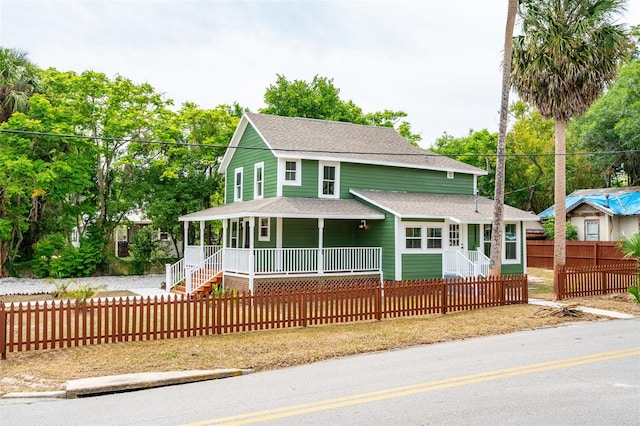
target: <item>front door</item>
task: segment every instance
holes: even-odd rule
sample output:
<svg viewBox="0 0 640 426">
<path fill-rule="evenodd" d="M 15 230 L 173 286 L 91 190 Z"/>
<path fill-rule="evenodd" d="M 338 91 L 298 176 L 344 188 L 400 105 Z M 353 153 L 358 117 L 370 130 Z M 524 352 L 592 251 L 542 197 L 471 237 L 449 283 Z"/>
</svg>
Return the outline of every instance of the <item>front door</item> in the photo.
<svg viewBox="0 0 640 426">
<path fill-rule="evenodd" d="M 463 225 L 456 223 L 449 223 L 448 228 L 448 246 L 449 250 L 456 250 L 464 252 L 463 226 Z"/>
</svg>

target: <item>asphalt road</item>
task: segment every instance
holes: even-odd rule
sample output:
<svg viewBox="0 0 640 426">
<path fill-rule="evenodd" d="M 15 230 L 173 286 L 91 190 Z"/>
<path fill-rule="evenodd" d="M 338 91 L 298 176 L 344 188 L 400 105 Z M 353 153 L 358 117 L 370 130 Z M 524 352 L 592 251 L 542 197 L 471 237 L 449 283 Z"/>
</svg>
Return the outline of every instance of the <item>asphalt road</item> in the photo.
<svg viewBox="0 0 640 426">
<path fill-rule="evenodd" d="M 3 402 L 0 408 L 0 425 L 30 425 L 203 424 L 357 425 L 638 425 L 640 415 L 640 319 L 580 323 L 557 328 L 549 328 L 504 335 L 362 355 L 234 378 L 75 400 L 41 401 L 29 404 Z"/>
</svg>

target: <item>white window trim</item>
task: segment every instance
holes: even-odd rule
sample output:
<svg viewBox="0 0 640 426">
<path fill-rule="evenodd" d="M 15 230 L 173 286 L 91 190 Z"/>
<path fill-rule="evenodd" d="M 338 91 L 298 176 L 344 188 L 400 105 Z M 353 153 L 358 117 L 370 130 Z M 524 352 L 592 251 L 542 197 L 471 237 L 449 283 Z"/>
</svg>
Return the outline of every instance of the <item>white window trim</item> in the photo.
<svg viewBox="0 0 640 426">
<path fill-rule="evenodd" d="M 447 171 L 447 178 L 450 179 L 454 179 L 455 175 L 455 172 L 453 171 Z"/>
<path fill-rule="evenodd" d="M 264 170 L 264 162 L 259 162 L 254 165 L 254 199 L 263 199 L 264 195 L 264 183 L 265 179 Z M 258 174 L 258 170 L 261 170 L 262 179 L 261 182 L 261 194 L 258 194 L 258 182 L 257 178 Z"/>
<path fill-rule="evenodd" d="M 279 164 L 279 176 L 282 186 L 301 186 L 301 177 L 302 173 L 301 160 L 299 159 L 280 159 Z M 286 162 L 296 162 L 296 179 L 292 181 L 288 181 L 285 179 L 286 175 Z"/>
<path fill-rule="evenodd" d="M 270 218 L 268 217 L 258 217 L 258 240 L 261 241 L 270 241 Z M 262 227 L 262 219 L 266 219 L 267 221 L 266 227 L 267 231 L 267 235 L 266 236 L 262 236 L 262 231 L 261 233 Z"/>
<path fill-rule="evenodd" d="M 340 198 L 340 162 L 331 162 L 319 161 L 318 174 L 318 198 Z M 323 194 L 324 168 L 325 166 L 330 167 L 334 167 L 335 169 L 334 194 L 332 195 Z"/>
<path fill-rule="evenodd" d="M 517 264 L 521 263 L 521 235 L 520 237 L 521 230 L 518 222 L 504 222 L 504 228 L 502 246 L 502 264 Z M 506 259 L 506 242 L 507 244 L 506 235 L 506 225 L 514 225 L 516 229 L 516 238 L 515 242 L 516 248 L 516 259 Z"/>
<path fill-rule="evenodd" d="M 412 254 L 420 253 L 424 254 L 433 253 L 443 253 L 447 247 L 448 231 L 448 225 L 441 222 L 403 222 L 401 228 L 401 253 Z M 407 228 L 421 228 L 421 248 L 406 248 L 406 232 Z M 441 248 L 427 248 L 427 230 L 430 228 L 436 228 L 441 230 Z"/>
<path fill-rule="evenodd" d="M 600 228 L 601 228 L 600 224 L 600 220 L 597 218 L 585 218 L 584 221 L 584 240 L 587 241 L 600 241 Z M 590 221 L 596 223 L 598 229 L 597 238 L 596 240 L 590 239 L 588 239 L 588 235 L 587 230 L 588 229 L 587 225 Z"/>
<path fill-rule="evenodd" d="M 240 230 L 239 221 L 238 219 L 231 219 L 230 221 L 229 232 L 229 248 L 233 248 L 238 248 Z M 236 233 L 235 237 L 234 237 L 233 233 L 234 227 L 234 223 L 235 225 L 235 229 Z M 234 238 L 236 242 L 235 247 L 234 247 L 233 242 Z"/>
<path fill-rule="evenodd" d="M 243 167 L 239 167 L 234 170 L 233 190 L 234 192 L 234 202 L 238 202 L 242 201 L 243 197 L 243 180 L 244 178 Z M 239 190 L 238 192 L 237 181 L 238 174 L 240 174 L 240 181 Z"/>
</svg>

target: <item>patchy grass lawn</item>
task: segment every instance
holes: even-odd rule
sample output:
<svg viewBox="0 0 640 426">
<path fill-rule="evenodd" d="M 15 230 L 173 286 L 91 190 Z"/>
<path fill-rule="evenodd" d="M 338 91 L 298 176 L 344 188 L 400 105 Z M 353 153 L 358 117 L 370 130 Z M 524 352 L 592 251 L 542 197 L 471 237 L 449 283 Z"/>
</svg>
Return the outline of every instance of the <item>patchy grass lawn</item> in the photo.
<svg viewBox="0 0 640 426">
<path fill-rule="evenodd" d="M 492 335 L 561 324 L 577 320 L 568 318 L 542 317 L 540 307 L 527 305 L 513 305 L 467 312 L 357 323 L 243 333 L 156 341 L 120 343 L 21 353 L 10 353 L 7 360 L 1 362 L 0 394 L 19 391 L 63 390 L 66 380 L 86 377 L 156 371 L 229 368 L 254 368 L 259 371 L 310 363 L 326 359 L 375 351 L 390 350 L 420 345 Z M 584 315 L 581 320 L 592 320 L 594 316 Z"/>
<path fill-rule="evenodd" d="M 547 309 L 530 305 L 514 305 L 466 312 L 345 324 L 318 326 L 305 328 L 262 331 L 223 335 L 154 341 L 121 343 L 21 353 L 10 353 L 7 360 L 1 362 L 0 395 L 10 392 L 27 391 L 62 390 L 67 380 L 86 377 L 156 371 L 229 368 L 254 368 L 259 371 L 310 363 L 326 359 L 377 351 L 398 349 L 421 344 L 429 344 L 559 325 L 575 321 L 577 318 L 549 316 Z M 562 300 L 568 304 L 574 304 L 624 312 L 640 316 L 640 305 L 633 303 L 630 294 L 619 294 Z M 530 297 L 554 300 L 552 271 L 530 269 Z M 99 296 L 125 296 L 130 294 L 104 292 Z M 593 320 L 593 316 L 583 314 L 576 320 Z M 2 296 L 3 302 L 24 301 Z M 36 300 L 43 300 L 42 295 L 37 295 Z"/>
</svg>

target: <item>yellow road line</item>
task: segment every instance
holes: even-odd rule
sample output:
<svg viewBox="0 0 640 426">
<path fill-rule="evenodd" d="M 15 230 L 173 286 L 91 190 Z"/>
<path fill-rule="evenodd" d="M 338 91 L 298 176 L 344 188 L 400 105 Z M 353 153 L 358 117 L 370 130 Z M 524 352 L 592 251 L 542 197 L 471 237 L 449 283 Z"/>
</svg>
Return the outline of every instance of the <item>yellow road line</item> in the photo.
<svg viewBox="0 0 640 426">
<path fill-rule="evenodd" d="M 524 375 L 621 358 L 640 355 L 640 347 L 588 355 L 492 371 L 398 387 L 301 404 L 208 420 L 191 424 L 188 426 L 198 426 L 224 424 L 229 425 L 239 425 L 260 422 L 349 406 L 410 395 L 494 380 Z"/>
</svg>

